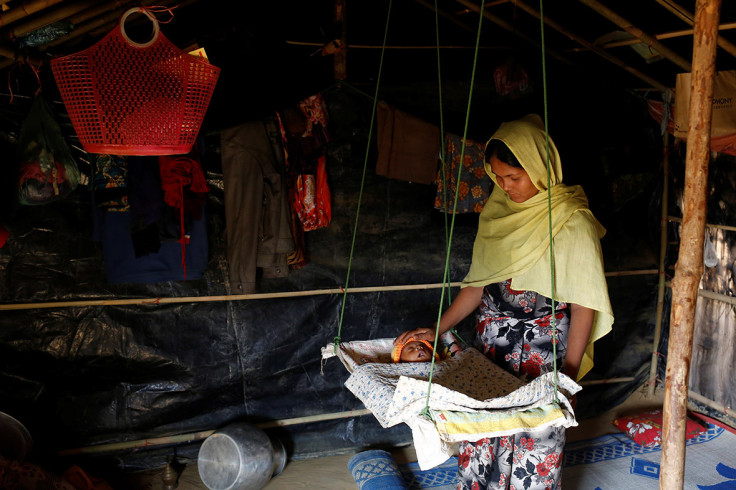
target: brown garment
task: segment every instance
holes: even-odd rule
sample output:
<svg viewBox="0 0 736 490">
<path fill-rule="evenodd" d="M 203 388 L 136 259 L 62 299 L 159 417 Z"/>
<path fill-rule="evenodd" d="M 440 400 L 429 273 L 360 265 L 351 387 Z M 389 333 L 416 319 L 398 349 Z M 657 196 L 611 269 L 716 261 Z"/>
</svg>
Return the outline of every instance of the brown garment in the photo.
<svg viewBox="0 0 736 490">
<path fill-rule="evenodd" d="M 221 132 L 221 152 L 224 182 L 227 243 L 227 257 L 229 265 L 231 295 L 255 292 L 257 268 L 262 268 L 264 279 L 288 276 L 287 255 L 295 250 L 289 223 L 289 211 L 287 201 L 287 190 L 282 173 L 278 168 L 280 155 L 272 145 L 268 130 L 274 131 L 273 120 L 249 122 Z"/>
<path fill-rule="evenodd" d="M 432 184 L 437 172 L 440 149 L 440 132 L 438 127 L 397 109 L 382 101 L 377 106 L 378 125 L 377 129 L 378 145 L 378 157 L 376 167 L 376 174 L 395 179 L 427 184 Z"/>
</svg>

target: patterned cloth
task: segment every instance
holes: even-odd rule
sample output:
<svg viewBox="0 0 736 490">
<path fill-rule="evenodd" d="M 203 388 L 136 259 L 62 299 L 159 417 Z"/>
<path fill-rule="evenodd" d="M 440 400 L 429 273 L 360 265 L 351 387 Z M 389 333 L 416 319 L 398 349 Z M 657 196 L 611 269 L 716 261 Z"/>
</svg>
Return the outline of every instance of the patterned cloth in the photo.
<svg viewBox="0 0 736 490">
<path fill-rule="evenodd" d="M 555 322 L 557 349 L 553 352 L 552 307 L 550 299 L 531 291 L 516 291 L 511 289 L 511 280 L 489 285 L 484 288 L 478 317 L 476 345 L 499 366 L 526 379 L 536 379 L 554 370 L 555 352 L 557 359 L 557 369 L 561 368 L 565 353 L 569 326 L 569 306 L 564 303 L 555 304 Z M 485 438 L 472 443 L 470 439 L 460 444 L 458 472 L 460 479 L 458 489 L 496 488 L 555 489 L 560 487 L 560 464 L 565 441 L 564 427 L 550 426 L 541 432 L 521 432 L 497 438 Z"/>
<path fill-rule="evenodd" d="M 474 348 L 469 348 L 435 365 L 430 392 L 429 407 L 433 420 L 429 420 L 420 414 L 425 409 L 431 363 L 367 363 L 355 367 L 345 385 L 374 415 L 383 428 L 404 422 L 412 428 L 418 463 L 422 469 L 430 468 L 445 461 L 456 452 L 457 441 L 513 434 L 527 427 L 525 420 L 517 415 L 527 410 L 535 409 L 555 403 L 554 373 L 546 373 L 528 384 L 497 366 Z M 558 416 L 541 424 L 538 429 L 551 425 L 571 426 L 576 424 L 563 392 L 574 393 L 581 388 L 569 378 L 559 374 L 557 398 L 563 405 Z M 452 412 L 478 413 L 479 422 L 471 420 L 455 429 L 449 424 L 443 424 L 442 415 L 450 421 Z M 502 417 L 500 424 L 494 425 L 485 417 L 489 411 Z M 333 349 L 328 345 L 322 351 Z"/>
<path fill-rule="evenodd" d="M 452 213 L 455 206 L 455 195 L 459 192 L 456 213 L 480 213 L 489 197 L 492 183 L 484 168 L 484 144 L 466 139 L 466 145 L 462 161 L 462 168 L 458 185 L 458 168 L 460 164 L 462 149 L 462 137 L 451 134 L 445 134 L 445 163 L 443 177 L 443 169 L 440 169 L 435 180 L 437 191 L 434 208 L 447 213 Z"/>
</svg>

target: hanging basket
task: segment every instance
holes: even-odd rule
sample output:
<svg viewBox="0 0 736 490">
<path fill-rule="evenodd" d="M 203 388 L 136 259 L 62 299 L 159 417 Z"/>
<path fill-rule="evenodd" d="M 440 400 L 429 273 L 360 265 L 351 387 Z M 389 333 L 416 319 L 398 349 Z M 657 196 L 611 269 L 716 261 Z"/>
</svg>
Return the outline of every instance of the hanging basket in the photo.
<svg viewBox="0 0 736 490">
<path fill-rule="evenodd" d="M 50 60 L 52 71 L 75 130 L 84 149 L 88 152 L 121 155 L 152 155 L 185 154 L 190 151 L 198 133 L 212 95 L 220 70 L 203 59 L 184 53 L 161 34 L 158 22 L 152 14 L 141 8 L 132 8 L 123 14 L 118 25 L 100 41 L 89 48 L 78 53 Z M 153 24 L 152 39 L 142 44 L 134 42 L 125 34 L 124 25 L 129 15 L 140 12 L 147 16 Z"/>
</svg>

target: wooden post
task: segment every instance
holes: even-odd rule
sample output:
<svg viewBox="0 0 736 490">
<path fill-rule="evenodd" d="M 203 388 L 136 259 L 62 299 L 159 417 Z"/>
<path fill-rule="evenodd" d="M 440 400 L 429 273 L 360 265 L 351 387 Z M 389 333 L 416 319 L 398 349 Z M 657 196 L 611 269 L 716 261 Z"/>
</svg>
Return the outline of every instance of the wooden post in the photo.
<svg viewBox="0 0 736 490">
<path fill-rule="evenodd" d="M 712 109 L 713 80 L 715 72 L 716 44 L 721 0 L 698 0 L 695 13 L 693 58 L 686 159 L 683 216 L 679 254 L 672 283 L 672 306 L 665 389 L 662 452 L 660 478 L 660 489 L 682 489 L 684 482 L 685 448 L 685 430 L 689 374 L 691 359 L 695 310 L 699 284 L 703 271 L 703 245 L 706 217 L 706 200 Z"/>
<path fill-rule="evenodd" d="M 341 47 L 334 55 L 334 76 L 335 80 L 346 80 L 347 76 L 346 71 L 346 54 L 347 49 L 346 42 L 346 27 L 345 0 L 335 0 L 335 25 L 339 28 Z"/>
</svg>

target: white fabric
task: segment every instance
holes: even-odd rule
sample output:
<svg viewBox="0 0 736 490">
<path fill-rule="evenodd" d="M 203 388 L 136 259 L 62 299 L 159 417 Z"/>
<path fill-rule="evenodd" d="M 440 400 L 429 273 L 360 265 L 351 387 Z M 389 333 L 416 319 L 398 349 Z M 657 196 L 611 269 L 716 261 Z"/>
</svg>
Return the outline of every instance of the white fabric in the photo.
<svg viewBox="0 0 736 490">
<path fill-rule="evenodd" d="M 525 430 L 523 422 L 515 428 L 508 430 L 508 419 L 517 412 L 555 404 L 554 373 L 547 373 L 527 383 L 500 368 L 474 348 L 469 348 L 446 360 L 436 363 L 430 389 L 429 381 L 430 363 L 366 363 L 358 366 L 348 346 L 346 350 L 338 349 L 337 355 L 352 372 L 345 385 L 374 415 L 382 427 L 390 427 L 403 422 L 411 427 L 419 465 L 425 470 L 443 462 L 456 452 L 456 442 L 460 440 L 476 440 L 482 437 L 495 437 Z M 428 389 L 430 393 L 429 406 L 430 412 L 437 414 L 443 411 L 478 413 L 481 418 L 489 411 L 504 415 L 506 422 L 503 430 L 479 433 L 470 427 L 467 432 L 450 434 L 439 430 L 433 421 L 419 414 L 425 409 Z M 577 425 L 566 397 L 580 390 L 580 386 L 563 374 L 558 374 L 558 395 L 564 416 L 551 423 L 567 427 Z M 322 351 L 328 357 L 335 356 L 334 347 L 328 344 Z"/>
</svg>

